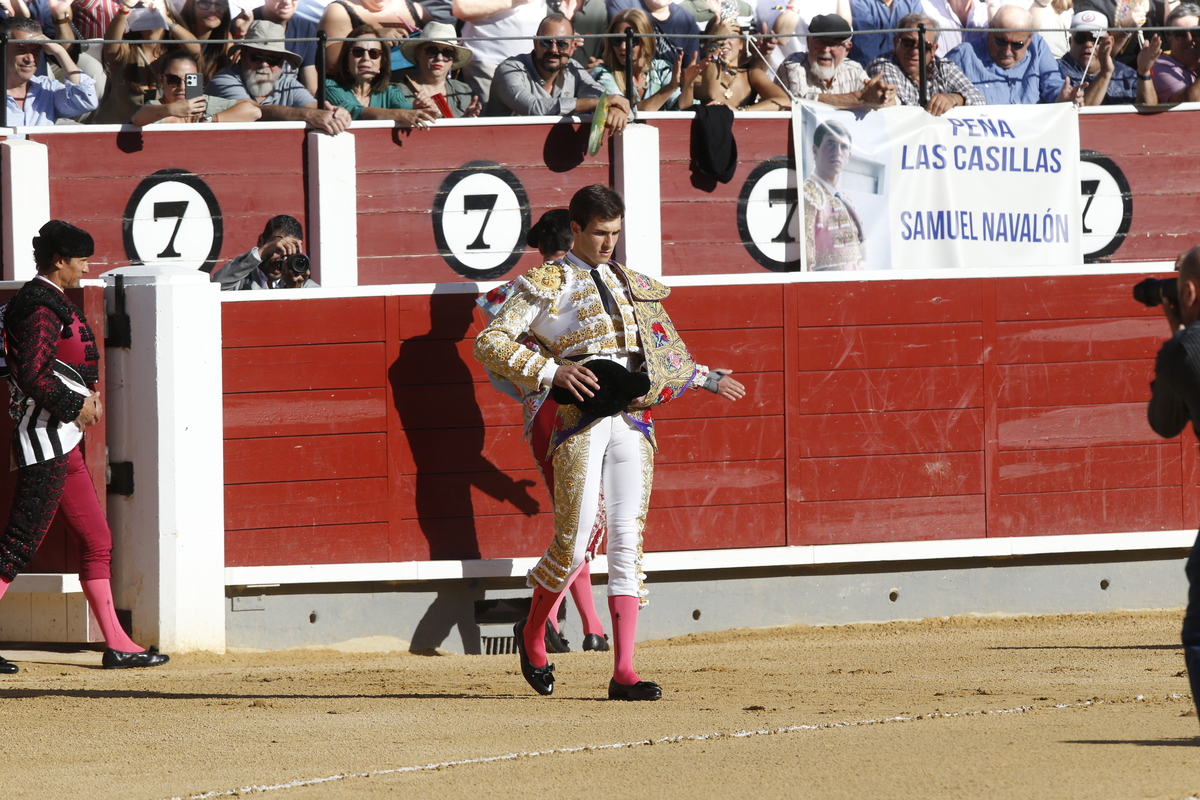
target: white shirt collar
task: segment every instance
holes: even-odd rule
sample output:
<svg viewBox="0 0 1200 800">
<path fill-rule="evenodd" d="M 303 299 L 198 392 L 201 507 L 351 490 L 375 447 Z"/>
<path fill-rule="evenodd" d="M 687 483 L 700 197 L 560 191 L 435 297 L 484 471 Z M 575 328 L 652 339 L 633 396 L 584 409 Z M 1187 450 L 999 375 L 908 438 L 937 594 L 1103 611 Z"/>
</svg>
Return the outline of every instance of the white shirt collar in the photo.
<svg viewBox="0 0 1200 800">
<path fill-rule="evenodd" d="M 582 270 L 590 272 L 594 269 L 577 256 L 572 251 L 568 251 L 563 260 Z"/>
</svg>

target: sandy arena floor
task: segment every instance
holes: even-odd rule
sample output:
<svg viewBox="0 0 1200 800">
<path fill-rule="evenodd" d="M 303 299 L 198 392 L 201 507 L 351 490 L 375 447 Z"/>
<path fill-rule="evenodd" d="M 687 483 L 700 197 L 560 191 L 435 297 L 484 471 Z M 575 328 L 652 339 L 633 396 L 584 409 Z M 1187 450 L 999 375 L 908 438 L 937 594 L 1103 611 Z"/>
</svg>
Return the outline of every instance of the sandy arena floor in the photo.
<svg viewBox="0 0 1200 800">
<path fill-rule="evenodd" d="M 99 670 L 99 653 L 1 652 L 22 666 L 20 675 L 0 679 L 4 798 L 140 798 L 251 796 L 289 800 L 320 798 L 561 796 L 606 798 L 771 796 L 838 798 L 1183 798 L 1200 794 L 1200 734 L 1177 642 L 1180 612 L 1024 618 L 963 618 L 829 628 L 792 627 L 691 636 L 639 645 L 638 670 L 663 684 L 666 697 L 657 703 L 603 702 L 610 666 L 608 654 L 574 653 L 556 657 L 558 681 L 554 697 L 540 698 L 521 680 L 515 656 L 354 655 L 327 651 L 177 657 L 161 670 L 119 672 Z"/>
</svg>

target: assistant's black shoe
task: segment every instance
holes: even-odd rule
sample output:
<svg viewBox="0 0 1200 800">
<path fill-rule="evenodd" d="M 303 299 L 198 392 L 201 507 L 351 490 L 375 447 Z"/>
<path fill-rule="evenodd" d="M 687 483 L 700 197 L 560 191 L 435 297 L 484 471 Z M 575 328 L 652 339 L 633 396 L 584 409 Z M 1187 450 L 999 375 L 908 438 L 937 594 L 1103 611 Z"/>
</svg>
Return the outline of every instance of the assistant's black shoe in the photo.
<svg viewBox="0 0 1200 800">
<path fill-rule="evenodd" d="M 157 647 L 152 647 L 145 651 L 129 653 L 115 650 L 110 648 L 105 650 L 102 659 L 102 666 L 106 669 L 119 669 L 153 667 L 162 665 L 169 661 L 169 656 L 158 652 Z"/>
<path fill-rule="evenodd" d="M 608 690 L 608 699 L 613 700 L 640 701 L 647 700 L 659 700 L 662 696 L 661 688 L 656 683 L 649 681 L 640 681 L 632 685 L 626 685 L 618 683 L 611 678 Z"/>
<path fill-rule="evenodd" d="M 610 648 L 607 633 L 602 636 L 595 634 L 587 634 L 583 640 L 582 647 L 583 651 L 609 651 Z"/>
<path fill-rule="evenodd" d="M 19 672 L 19 668 L 18 665 L 8 661 L 4 658 L 0 656 L 0 674 L 15 674 Z"/>
<path fill-rule="evenodd" d="M 520 659 L 521 668 L 523 676 L 530 686 L 541 695 L 549 695 L 553 692 L 554 676 L 554 665 L 549 663 L 543 667 L 534 667 L 528 659 L 525 650 L 523 636 L 526 620 L 521 620 L 514 625 L 514 636 Z"/>
<path fill-rule="evenodd" d="M 544 640 L 548 651 L 558 653 L 567 653 L 571 652 L 568 640 L 562 637 L 560 632 L 555 630 L 550 622 L 547 620 Z"/>
</svg>

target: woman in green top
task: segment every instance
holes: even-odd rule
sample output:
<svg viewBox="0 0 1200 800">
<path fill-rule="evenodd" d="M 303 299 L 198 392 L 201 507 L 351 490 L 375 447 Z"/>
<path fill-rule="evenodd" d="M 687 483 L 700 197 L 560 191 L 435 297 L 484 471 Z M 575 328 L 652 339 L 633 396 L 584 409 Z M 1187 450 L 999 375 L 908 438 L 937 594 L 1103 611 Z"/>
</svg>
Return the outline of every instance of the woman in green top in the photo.
<svg viewBox="0 0 1200 800">
<path fill-rule="evenodd" d="M 590 72 L 608 94 L 625 95 L 626 73 L 626 32 L 631 30 L 634 34 L 632 59 L 637 109 L 642 111 L 673 110 L 677 107 L 682 83 L 688 90 L 684 92 L 687 107 L 692 103 L 690 87 L 704 67 L 699 65 L 683 70 L 682 52 L 674 65 L 662 59 L 654 58 L 655 46 L 649 17 L 638 7 L 619 12 L 613 17 L 608 28 L 608 33 L 620 33 L 622 37 L 605 38 L 602 64 Z"/>
<path fill-rule="evenodd" d="M 404 127 L 425 127 L 437 116 L 425 109 L 414 109 L 412 105 L 390 82 L 390 47 L 373 26 L 361 26 L 351 31 L 349 38 L 355 39 L 342 49 L 337 66 L 336 78 L 326 78 L 326 94 L 328 102 L 345 108 L 354 120 L 392 120 Z"/>
</svg>

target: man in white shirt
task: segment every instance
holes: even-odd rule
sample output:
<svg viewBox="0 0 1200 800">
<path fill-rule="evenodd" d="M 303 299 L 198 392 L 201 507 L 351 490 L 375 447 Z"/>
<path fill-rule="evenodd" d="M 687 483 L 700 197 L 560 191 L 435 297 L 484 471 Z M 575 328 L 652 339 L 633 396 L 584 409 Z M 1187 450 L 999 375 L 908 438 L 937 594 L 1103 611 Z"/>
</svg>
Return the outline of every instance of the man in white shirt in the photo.
<svg viewBox="0 0 1200 800">
<path fill-rule="evenodd" d="M 464 69 L 466 80 L 474 86 L 480 99 L 489 98 L 493 76 L 498 66 L 507 59 L 529 50 L 530 42 L 543 18 L 548 14 L 545 0 L 454 0 L 452 7 L 454 16 L 465 23 L 461 31 L 467 45 L 475 56 Z M 525 39 L 508 39 L 495 37 L 529 37 Z M 471 42 L 471 37 L 490 37 Z"/>
</svg>

